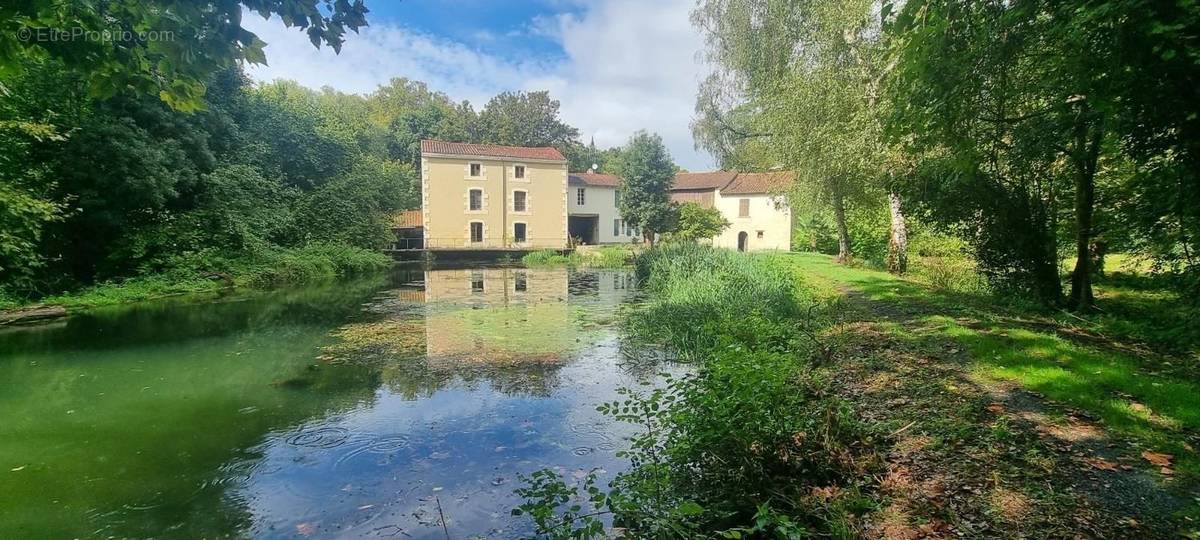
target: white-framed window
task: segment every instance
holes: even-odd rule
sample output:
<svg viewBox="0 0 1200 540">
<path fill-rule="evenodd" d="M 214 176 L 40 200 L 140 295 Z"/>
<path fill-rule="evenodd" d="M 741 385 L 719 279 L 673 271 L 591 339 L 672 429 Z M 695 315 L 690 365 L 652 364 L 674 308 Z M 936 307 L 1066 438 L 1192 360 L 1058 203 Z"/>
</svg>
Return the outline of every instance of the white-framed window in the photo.
<svg viewBox="0 0 1200 540">
<path fill-rule="evenodd" d="M 484 293 L 484 277 L 482 272 L 477 271 L 473 271 L 471 275 L 471 285 L 472 293 Z"/>
<path fill-rule="evenodd" d="M 469 189 L 468 208 L 471 211 L 482 211 L 483 207 L 483 189 Z"/>
<path fill-rule="evenodd" d="M 471 243 L 482 243 L 484 238 L 484 224 L 480 221 L 473 221 L 469 223 L 470 231 L 470 239 Z"/>
<path fill-rule="evenodd" d="M 750 217 L 750 199 L 744 198 L 739 200 L 739 216 L 737 217 L 743 218 Z"/>
<path fill-rule="evenodd" d="M 513 212 L 527 212 L 528 195 L 526 190 L 514 190 L 512 199 L 513 203 Z"/>
<path fill-rule="evenodd" d="M 527 240 L 527 224 L 523 222 L 513 222 L 513 241 L 516 243 L 525 243 Z"/>
<path fill-rule="evenodd" d="M 514 167 L 514 179 L 526 179 L 526 166 L 523 164 L 515 164 Z"/>
<path fill-rule="evenodd" d="M 468 166 L 468 176 L 472 178 L 479 178 L 483 176 L 483 167 L 482 163 L 478 162 L 470 162 Z"/>
<path fill-rule="evenodd" d="M 630 236 L 630 232 L 631 230 L 628 224 L 629 223 L 623 223 L 623 232 L 625 236 Z"/>
<path fill-rule="evenodd" d="M 614 219 L 613 224 L 613 235 L 618 237 L 621 233 L 622 223 L 622 219 Z"/>
<path fill-rule="evenodd" d="M 579 187 L 581 188 L 577 188 L 576 197 L 577 205 L 582 206 L 584 205 L 586 200 L 585 195 L 585 188 Z"/>
</svg>

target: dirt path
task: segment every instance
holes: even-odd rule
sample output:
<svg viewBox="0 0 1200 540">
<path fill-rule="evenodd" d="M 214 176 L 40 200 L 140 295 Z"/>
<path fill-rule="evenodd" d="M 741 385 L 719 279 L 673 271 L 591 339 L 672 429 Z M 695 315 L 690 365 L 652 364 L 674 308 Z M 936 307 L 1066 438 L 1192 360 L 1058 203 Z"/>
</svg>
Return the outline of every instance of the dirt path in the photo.
<svg viewBox="0 0 1200 540">
<path fill-rule="evenodd" d="M 926 315 L 950 316 L 965 327 L 978 324 L 966 313 L 934 313 L 931 308 L 913 303 L 874 301 L 843 285 L 845 303 L 842 358 L 832 372 L 839 391 L 855 405 L 865 423 L 876 426 L 888 443 L 886 472 L 879 483 L 884 505 L 860 526 L 863 535 L 875 538 L 1179 538 L 1198 528 L 1177 513 L 1195 501 L 1163 482 L 1169 469 L 1157 472 L 1138 449 L 1113 436 L 1088 413 L 1063 407 L 1015 385 L 983 379 L 971 370 L 972 361 L 964 347 L 934 330 Z"/>
</svg>

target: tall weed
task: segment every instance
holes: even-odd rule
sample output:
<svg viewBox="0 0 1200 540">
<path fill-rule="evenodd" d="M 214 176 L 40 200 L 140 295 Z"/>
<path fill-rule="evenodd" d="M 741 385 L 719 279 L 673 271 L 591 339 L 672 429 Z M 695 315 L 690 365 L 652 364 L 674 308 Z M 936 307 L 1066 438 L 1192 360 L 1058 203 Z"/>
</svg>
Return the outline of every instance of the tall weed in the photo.
<svg viewBox="0 0 1200 540">
<path fill-rule="evenodd" d="M 754 256 L 699 246 L 677 245 L 649 250 L 634 260 L 648 294 L 646 303 L 628 315 L 627 328 L 636 338 L 665 345 L 696 364 L 694 371 L 685 377 L 667 378 L 665 387 L 643 390 L 621 389 L 622 398 L 600 405 L 598 411 L 639 427 L 622 456 L 629 458 L 632 467 L 618 475 L 607 492 L 597 487 L 592 476 L 583 484 L 586 496 L 549 469 L 524 478 L 525 486 L 517 491 L 526 501 L 517 512 L 532 515 L 540 534 L 553 538 L 592 538 L 604 535 L 599 515 L 611 514 L 613 526 L 625 528 L 630 536 L 647 538 L 750 537 L 796 538 L 827 535 L 846 528 L 846 513 L 870 506 L 870 500 L 858 493 L 878 464 L 869 447 L 872 436 L 855 420 L 847 404 L 829 391 L 827 382 L 812 368 L 810 343 L 819 341 L 821 321 L 784 258 Z"/>
</svg>

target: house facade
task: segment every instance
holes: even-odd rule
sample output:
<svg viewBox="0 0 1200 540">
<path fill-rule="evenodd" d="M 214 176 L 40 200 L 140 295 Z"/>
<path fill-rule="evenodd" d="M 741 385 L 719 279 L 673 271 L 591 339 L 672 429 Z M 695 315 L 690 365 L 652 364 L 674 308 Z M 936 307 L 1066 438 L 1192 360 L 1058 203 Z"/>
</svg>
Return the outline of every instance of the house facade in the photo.
<svg viewBox="0 0 1200 540">
<path fill-rule="evenodd" d="M 613 175 L 594 173 L 570 173 L 568 179 L 568 228 L 569 236 L 580 244 L 585 245 L 628 243 L 640 241 L 640 231 L 624 221 L 619 211 L 619 178 Z"/>
<path fill-rule="evenodd" d="M 703 173 L 682 173 L 677 175 L 670 192 L 671 200 L 682 203 L 691 202 L 706 208 L 717 208 L 732 225 L 711 240 L 713 246 L 743 251 L 778 250 L 791 250 L 792 219 L 791 212 L 782 194 L 791 186 L 792 175 L 786 172 L 746 173 L 716 171 Z"/>
<path fill-rule="evenodd" d="M 423 140 L 421 144 L 421 172 L 423 249 L 514 249 L 567 248 L 567 161 L 559 151 L 551 147 L 530 148 Z"/>
<path fill-rule="evenodd" d="M 575 245 L 621 244 L 641 241 L 641 231 L 629 225 L 620 214 L 620 179 L 613 175 L 593 173 L 568 173 L 566 158 L 553 147 L 518 147 L 423 140 L 421 144 L 421 210 L 399 214 L 393 226 L 397 234 L 395 249 L 459 250 L 468 249 L 563 249 Z M 781 194 L 791 185 L 791 173 L 746 173 L 716 171 L 676 174 L 669 196 L 675 202 L 688 202 L 719 210 L 732 226 L 710 240 L 714 246 L 745 251 L 791 249 L 791 212 Z"/>
</svg>

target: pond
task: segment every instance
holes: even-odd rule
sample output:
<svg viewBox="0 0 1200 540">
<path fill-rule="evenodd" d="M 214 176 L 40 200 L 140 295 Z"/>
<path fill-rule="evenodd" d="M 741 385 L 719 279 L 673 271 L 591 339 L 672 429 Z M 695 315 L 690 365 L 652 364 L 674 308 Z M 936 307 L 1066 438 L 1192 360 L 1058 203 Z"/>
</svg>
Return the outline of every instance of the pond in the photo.
<svg viewBox="0 0 1200 540">
<path fill-rule="evenodd" d="M 616 388 L 651 382 L 661 367 L 627 360 L 615 322 L 634 295 L 634 278 L 628 270 L 478 268 L 457 270 L 398 270 L 388 277 L 296 290 L 232 296 L 203 302 L 157 302 L 80 314 L 57 324 L 0 331 L 0 538 L 65 537 L 287 537 L 506 538 L 529 533 L 530 523 L 509 513 L 519 503 L 517 474 L 552 466 L 571 479 L 598 468 L 606 479 L 625 466 L 616 455 L 630 429 L 595 412 L 597 403 L 616 397 Z"/>
</svg>

